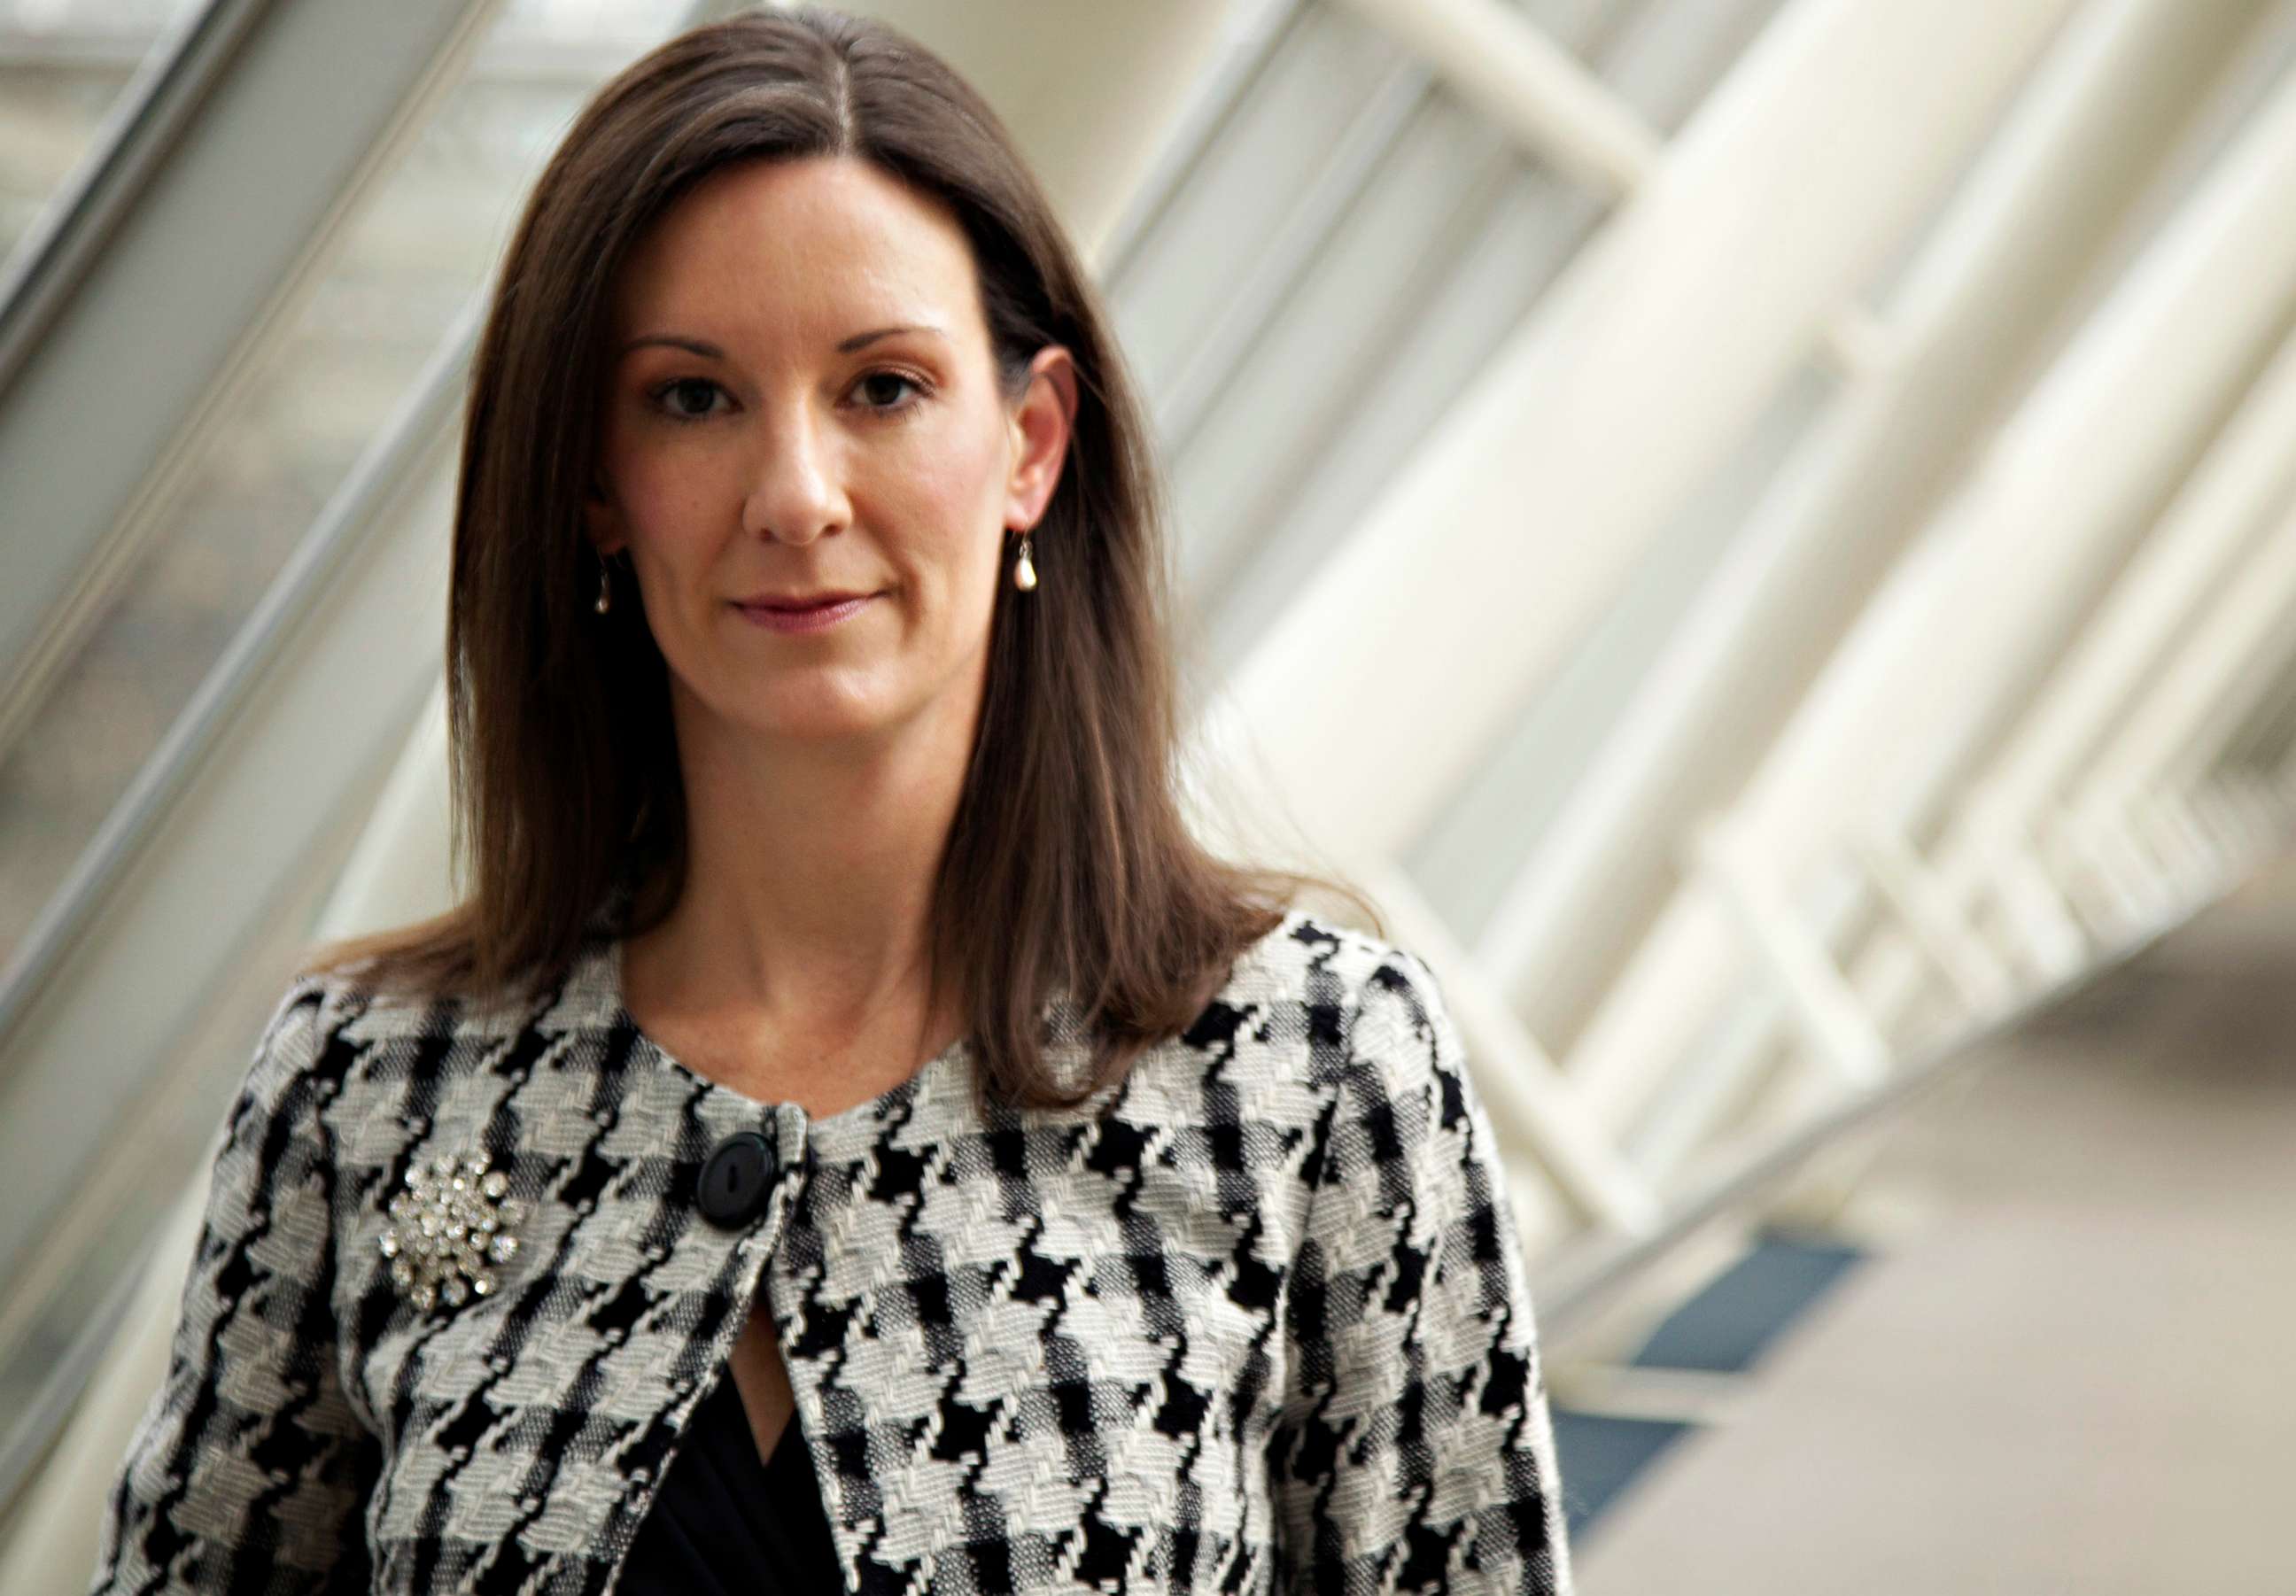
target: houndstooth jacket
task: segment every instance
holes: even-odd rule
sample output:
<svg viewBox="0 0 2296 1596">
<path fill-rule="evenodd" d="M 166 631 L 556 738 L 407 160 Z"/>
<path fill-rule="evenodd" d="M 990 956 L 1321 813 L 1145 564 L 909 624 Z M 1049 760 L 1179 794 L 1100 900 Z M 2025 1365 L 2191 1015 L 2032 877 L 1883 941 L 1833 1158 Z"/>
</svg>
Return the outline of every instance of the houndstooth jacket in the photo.
<svg viewBox="0 0 2296 1596">
<path fill-rule="evenodd" d="M 280 1002 L 217 1141 L 207 1207 L 163 1384 L 144 1412 L 106 1506 L 94 1592 L 607 1592 L 692 1416 L 761 1291 L 775 1322 L 849 1592 L 1569 1592 L 1571 1569 L 1531 1304 L 1489 1124 L 1433 976 L 1414 954 L 1292 909 L 1192 1025 L 1077 1111 L 977 1108 L 963 1042 L 879 1098 L 828 1117 L 751 1099 L 690 1070 L 644 1035 L 620 1003 L 620 942 L 598 921 L 569 976 L 538 1003 L 486 1019 L 454 1003 L 379 997 L 342 975 L 301 977 Z M 710 1218 L 701 1184 L 714 1153 L 747 1131 L 758 1212 Z M 472 1252 L 418 1254 L 423 1202 L 453 1204 Z M 1046 1011 L 1051 1046 L 1080 1050 L 1084 1032 L 1057 1001 Z M 448 1199 L 433 1160 L 488 1171 Z"/>
</svg>

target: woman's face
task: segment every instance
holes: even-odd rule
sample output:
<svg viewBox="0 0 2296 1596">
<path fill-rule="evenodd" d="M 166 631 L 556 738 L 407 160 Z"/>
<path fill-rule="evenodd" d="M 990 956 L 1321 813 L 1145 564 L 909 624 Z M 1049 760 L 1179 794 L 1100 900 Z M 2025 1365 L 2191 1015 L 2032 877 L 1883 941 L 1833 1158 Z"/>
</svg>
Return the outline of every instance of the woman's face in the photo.
<svg viewBox="0 0 2296 1596">
<path fill-rule="evenodd" d="M 1033 528 L 1055 487 L 1077 403 L 1072 362 L 1058 346 L 1038 352 L 1027 392 L 1009 407 L 1000 393 L 968 240 L 947 210 L 861 160 L 809 159 L 744 163 L 716 171 L 673 206 L 638 244 L 618 281 L 586 530 L 602 553 L 627 549 L 650 629 L 669 667 L 682 733 L 698 713 L 720 730 L 812 741 L 898 731 L 927 717 L 967 749 L 981 692 L 1008 528 Z M 827 593 L 867 595 L 830 625 L 773 626 L 744 607 L 744 600 L 800 601 Z"/>
</svg>

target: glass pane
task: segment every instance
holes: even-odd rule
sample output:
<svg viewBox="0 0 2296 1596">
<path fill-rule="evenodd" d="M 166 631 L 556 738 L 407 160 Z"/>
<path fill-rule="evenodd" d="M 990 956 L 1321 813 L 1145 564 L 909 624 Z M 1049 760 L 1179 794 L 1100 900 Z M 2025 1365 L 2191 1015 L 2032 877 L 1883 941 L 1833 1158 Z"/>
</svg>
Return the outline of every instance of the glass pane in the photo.
<svg viewBox="0 0 2296 1596">
<path fill-rule="evenodd" d="M 62 201 L 76 168 L 95 151 L 107 115 L 127 110 L 120 98 L 149 53 L 200 11 L 207 0 L 0 0 L 0 262 L 11 258 L 46 207 Z"/>
<path fill-rule="evenodd" d="M 1661 135 L 1677 133 L 1776 12 L 1782 0 L 1517 0 L 1520 7 L 1553 41 L 1578 60 Z"/>
<path fill-rule="evenodd" d="M 526 192 L 577 108 L 602 81 L 687 20 L 688 0 L 517 0 L 502 10 L 466 76 L 445 94 L 393 170 L 360 201 L 321 280 L 235 399 L 157 534 L 0 769 L 0 961 L 21 940 L 367 446 L 380 434 L 465 305 L 484 291 Z M 0 1412 L 21 1412 L 92 1324 L 122 1269 L 131 1266 L 208 1150 L 223 1106 L 245 1070 L 250 1038 L 186 1037 L 183 1060 L 155 1060 L 150 1089 L 124 1109 L 108 1157 L 135 1178 L 95 1178 L 50 1257 L 68 1251 L 71 1265 L 18 1283 L 33 1305 L 0 1355 Z"/>
<path fill-rule="evenodd" d="M 0 960 L 22 937 L 370 440 L 377 436 L 462 307 L 482 289 L 527 188 L 576 108 L 597 85 L 683 20 L 685 0 L 520 0 L 505 8 L 464 80 L 449 91 L 393 173 L 364 200 L 329 269 L 227 416 L 168 527 L 156 537 L 0 770 Z"/>
<path fill-rule="evenodd" d="M 1137 241 L 1109 292 L 1119 332 L 1160 430 L 1191 632 L 1206 648 L 1191 670 L 1215 678 L 1233 666 L 1272 606 L 1281 607 L 1379 484 L 1406 457 L 1599 222 L 1606 204 L 1544 169 L 1386 35 L 1341 6 L 1304 6 L 1198 160 L 1189 183 Z"/>
<path fill-rule="evenodd" d="M 1815 360 L 1804 364 L 1764 412 L 1750 417 L 1739 442 L 1684 500 L 1553 676 L 1534 693 L 1434 822 L 1406 854 L 1406 868 L 1464 938 L 1481 935 L 1504 896 L 1550 841 L 1554 823 L 1626 721 L 1643 708 L 1652 673 L 1685 628 L 1742 536 L 1757 519 L 1841 389 L 1833 370 Z M 1609 970 L 1632 949 L 1679 879 L 1679 848 L 1674 839 L 1658 838 L 1635 863 L 1606 881 L 1603 921 L 1573 934 L 1578 970 Z M 1585 995 L 1584 979 L 1555 979 L 1526 1006 L 1526 1019 L 1550 1049 L 1567 1049 L 1586 1015 L 1571 1000 Z"/>
</svg>

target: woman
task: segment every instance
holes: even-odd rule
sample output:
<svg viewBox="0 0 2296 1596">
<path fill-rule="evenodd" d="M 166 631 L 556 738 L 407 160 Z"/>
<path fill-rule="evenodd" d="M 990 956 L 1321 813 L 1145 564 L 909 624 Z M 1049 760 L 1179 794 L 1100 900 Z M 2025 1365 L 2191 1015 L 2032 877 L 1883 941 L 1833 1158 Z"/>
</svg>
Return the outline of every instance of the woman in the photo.
<svg viewBox="0 0 2296 1596">
<path fill-rule="evenodd" d="M 439 921 L 327 950 L 282 999 L 225 1127 L 170 1367 L 111 1496 L 95 1589 L 470 1591 L 1567 1591 L 1570 1576 L 1530 1302 L 1488 1123 L 1427 966 L 1377 937 L 1283 905 L 1306 879 L 1219 862 L 1190 836 L 1175 789 L 1175 694 L 1146 432 L 1103 316 L 1049 207 L 988 108 L 941 62 L 884 26 L 801 8 L 741 15 L 668 42 L 600 91 L 542 176 L 511 246 L 472 377 L 455 535 L 447 663 L 466 901 Z"/>
</svg>

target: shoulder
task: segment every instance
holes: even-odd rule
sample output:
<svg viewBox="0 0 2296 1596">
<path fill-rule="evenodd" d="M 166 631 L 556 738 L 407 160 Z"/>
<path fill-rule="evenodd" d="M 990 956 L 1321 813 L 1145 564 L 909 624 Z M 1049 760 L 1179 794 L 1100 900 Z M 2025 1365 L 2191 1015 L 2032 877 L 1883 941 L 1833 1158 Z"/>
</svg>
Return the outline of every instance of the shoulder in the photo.
<svg viewBox="0 0 2296 1596">
<path fill-rule="evenodd" d="M 1296 907 L 1240 957 L 1222 998 L 1233 1006 L 1296 1011 L 1307 1019 L 1311 1035 L 1349 1044 L 1350 1051 L 1391 1052 L 1412 1039 L 1431 1040 L 1450 1026 L 1439 982 L 1426 962 L 1412 950 L 1359 928 Z"/>
<path fill-rule="evenodd" d="M 340 1005 L 340 995 L 326 975 L 303 972 L 293 977 L 277 998 L 262 1026 L 245 1082 L 245 1095 L 267 1102 L 276 1102 L 308 1069 Z"/>
<path fill-rule="evenodd" d="M 1413 949 L 1357 928 L 1296 910 L 1253 950 L 1252 971 L 1242 978 L 1296 1005 L 1308 1037 L 1306 1078 L 1341 1122 L 1366 1124 L 1382 1145 L 1422 1140 L 1435 1125 L 1456 1128 L 1480 1109 L 1462 1031 L 1449 1011 L 1441 982 L 1428 962 Z"/>
<path fill-rule="evenodd" d="M 379 1041 L 417 1026 L 427 1005 L 407 998 L 385 994 L 342 970 L 300 970 L 290 978 L 263 1025 L 246 1077 L 244 1094 L 270 1109 L 297 1108 L 306 1114 L 340 1093 L 356 1062 Z"/>
<path fill-rule="evenodd" d="M 230 1210 L 289 1199 L 254 1194 L 290 1188 L 331 1156 L 325 1111 L 340 1090 L 341 1065 L 330 1048 L 341 1015 L 341 994 L 324 975 L 303 973 L 293 976 L 271 1006 L 210 1149 L 210 1224 L 220 1225 Z"/>
<path fill-rule="evenodd" d="M 370 979 L 364 965 L 298 970 L 279 992 L 255 1044 L 242 1093 L 249 1107 L 314 1117 L 344 1091 L 362 1060 L 380 1046 L 401 1038 L 439 1039 L 470 1028 L 457 1003 L 381 987 Z"/>
<path fill-rule="evenodd" d="M 1431 1199 L 1428 1215 L 1447 1210 L 1473 1196 L 1496 1155 L 1496 1142 L 1472 1076 L 1465 1045 L 1432 966 L 1414 949 L 1362 929 L 1296 910 L 1252 949 L 1235 986 L 1267 1004 L 1275 1030 L 1287 1011 L 1300 1017 L 1305 1054 L 1286 1057 L 1290 1080 L 1307 1088 L 1313 1116 L 1310 1190 L 1342 1189 L 1352 1195 L 1316 1204 L 1313 1225 L 1377 1234 L 1368 1221 L 1392 1214 L 1407 1192 Z"/>
<path fill-rule="evenodd" d="M 378 958 L 352 961 L 297 974 L 285 1001 L 311 1003 L 324 1035 L 357 1046 L 402 1039 L 442 1043 L 463 1039 L 504 1040 L 537 1028 L 554 1033 L 610 1022 L 612 1006 L 603 966 L 604 945 L 586 940 L 566 966 L 535 976 L 527 984 L 504 990 L 484 1001 L 464 991 L 431 989 L 404 973 L 385 978 Z"/>
<path fill-rule="evenodd" d="M 1299 994 L 1330 982 L 1352 998 L 1427 987 L 1434 980 L 1425 962 L 1412 950 L 1358 928 L 1305 909 L 1287 909 L 1278 925 L 1251 945 L 1238 963 L 1235 980 L 1239 987 L 1255 987 Z"/>
</svg>

